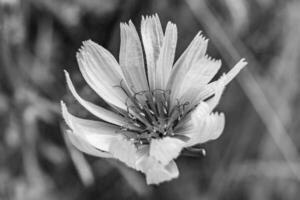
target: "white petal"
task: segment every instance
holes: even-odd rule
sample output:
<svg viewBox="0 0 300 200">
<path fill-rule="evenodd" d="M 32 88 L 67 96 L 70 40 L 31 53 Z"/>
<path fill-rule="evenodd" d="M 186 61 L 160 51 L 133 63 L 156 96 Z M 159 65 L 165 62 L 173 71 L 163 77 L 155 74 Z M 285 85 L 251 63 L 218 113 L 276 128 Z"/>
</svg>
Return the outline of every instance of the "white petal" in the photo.
<svg viewBox="0 0 300 200">
<path fill-rule="evenodd" d="M 110 153 L 116 158 L 123 162 L 129 166 L 146 174 L 147 184 L 156 184 L 176 178 L 179 174 L 177 166 L 173 160 L 168 163 L 164 165 L 151 156 L 149 156 L 149 146 L 146 145 L 136 148 L 132 141 L 126 139 L 122 137 L 118 137 L 118 138 L 114 140 L 111 144 Z"/>
<path fill-rule="evenodd" d="M 146 178 L 147 184 L 158 184 L 167 181 L 171 180 L 178 177 L 179 176 L 179 172 L 176 163 L 173 161 L 171 161 L 168 165 L 164 166 L 160 164 L 155 165 L 146 172 Z"/>
<path fill-rule="evenodd" d="M 158 161 L 154 159 L 155 158 L 149 156 L 149 145 L 143 145 L 145 146 L 140 146 L 137 150 L 137 154 L 136 161 L 135 166 L 136 164 L 136 170 L 138 170 L 144 173 L 146 173 L 153 165 L 157 164 Z"/>
<path fill-rule="evenodd" d="M 167 85 L 167 89 L 171 89 L 171 91 L 177 90 L 176 89 L 181 83 L 184 77 L 183 75 L 187 72 L 194 63 L 204 56 L 206 51 L 207 47 L 208 40 L 203 37 L 200 33 L 198 33 L 188 47 L 176 62 L 172 70 L 171 75 L 168 81 Z M 172 97 L 172 92 L 170 97 L 174 98 L 174 94 Z"/>
<path fill-rule="evenodd" d="M 146 57 L 147 64 L 148 76 L 149 84 L 151 89 L 155 89 L 155 76 L 156 66 L 158 58 L 163 41 L 163 32 L 161 24 L 158 16 L 157 14 L 153 16 L 147 16 L 142 18 L 141 27 L 141 31 L 142 39 Z"/>
<path fill-rule="evenodd" d="M 138 154 L 139 156 L 136 162 L 136 169 L 141 171 L 146 174 L 147 184 L 158 184 L 162 182 L 170 180 L 179 176 L 178 168 L 173 160 L 168 163 L 166 164 L 168 165 L 164 165 L 151 156 L 149 156 L 149 147 L 147 146 L 143 146 L 143 147 L 138 149 Z"/>
<path fill-rule="evenodd" d="M 220 100 L 222 95 L 225 88 L 225 87 L 224 83 L 222 79 L 220 79 L 215 85 L 214 92 L 215 90 L 214 95 L 211 99 L 210 99 L 205 102 L 209 105 L 210 109 L 210 112 L 217 106 Z"/>
<path fill-rule="evenodd" d="M 216 85 L 219 83 L 216 81 L 211 83 L 210 83 L 204 86 L 203 87 L 203 88 L 198 94 L 196 98 L 196 101 L 200 102 L 203 101 L 215 93 Z"/>
<path fill-rule="evenodd" d="M 121 32 L 121 42 L 119 60 L 121 66 L 126 80 L 131 88 L 137 92 L 148 90 L 148 85 L 147 80 L 144 63 L 142 46 L 137 32 L 134 26 L 130 20 L 129 25 L 125 24 L 120 24 Z"/>
<path fill-rule="evenodd" d="M 212 95 L 216 94 L 214 95 L 217 97 L 213 99 L 211 99 L 215 101 L 214 106 L 210 106 L 213 108 L 216 106 L 219 101 L 223 91 L 228 83 L 239 73 L 241 69 L 247 65 L 247 62 L 243 59 L 241 59 L 228 73 L 223 75 L 217 80 L 208 84 L 209 85 L 204 86 L 202 90 L 197 94 L 199 95 L 195 98 L 195 102 L 199 102 L 204 100 Z M 212 104 L 212 103 L 213 102 L 209 103 Z"/>
<path fill-rule="evenodd" d="M 152 156 L 153 157 L 164 165 L 168 164 L 170 161 L 178 157 L 184 145 L 186 143 L 181 140 L 176 138 L 166 137 L 165 137 L 161 139 L 154 139 L 151 141 L 150 148 L 150 156 Z"/>
<path fill-rule="evenodd" d="M 224 84 L 227 85 L 241 70 L 248 64 L 245 60 L 244 58 L 242 59 L 227 73 L 224 78 Z"/>
<path fill-rule="evenodd" d="M 213 120 L 218 121 L 214 123 L 218 123 L 214 130 L 214 131 L 209 134 L 209 140 L 214 140 L 218 138 L 219 138 L 223 131 L 225 126 L 225 117 L 223 113 L 215 113 L 213 114 L 215 119 Z"/>
<path fill-rule="evenodd" d="M 175 134 L 184 135 L 194 134 L 195 132 L 195 125 L 194 121 L 197 122 L 197 121 L 201 123 L 210 113 L 211 111 L 210 106 L 205 102 L 200 102 L 199 104 L 192 112 L 188 113 L 186 117 L 181 120 L 183 121 L 179 122 L 183 125 L 175 127 L 174 132 Z"/>
<path fill-rule="evenodd" d="M 180 86 L 177 88 L 181 91 L 179 91 L 179 98 L 181 94 L 182 96 L 183 91 L 184 91 L 194 85 L 200 86 L 200 87 L 206 84 L 213 78 L 220 68 L 221 66 L 221 61 L 217 60 L 214 60 L 208 57 L 203 57 L 193 65 L 191 67 L 187 73 L 183 75 L 183 79 Z"/>
<path fill-rule="evenodd" d="M 182 85 L 178 85 L 178 87 L 173 90 L 173 94 L 175 98 L 180 100 L 180 102 L 189 102 L 191 103 L 196 102 L 196 94 L 198 94 L 203 90 L 203 86 L 205 86 L 215 75 L 220 68 L 221 66 L 221 61 L 217 61 L 210 58 L 206 56 L 200 59 L 189 69 L 187 73 L 182 75 L 183 77 L 181 84 Z M 173 106 L 177 103 L 173 100 L 170 105 Z"/>
<path fill-rule="evenodd" d="M 66 134 L 72 144 L 79 150 L 85 153 L 98 157 L 102 157 L 109 158 L 113 156 L 110 153 L 102 151 L 98 149 L 97 149 L 80 136 L 81 135 L 76 132 L 74 132 L 70 130 L 68 130 L 67 129 Z"/>
<path fill-rule="evenodd" d="M 127 139 L 122 136 L 115 138 L 111 143 L 110 148 L 109 146 L 109 151 L 113 156 L 114 158 L 118 159 L 123 162 L 130 167 L 134 168 L 134 169 L 136 168 L 135 165 L 137 154 L 137 150 L 133 142 Z"/>
<path fill-rule="evenodd" d="M 87 82 L 96 93 L 100 96 L 107 102 L 124 110 L 127 108 L 125 103 L 127 96 L 122 90 L 119 86 L 124 78 L 119 65 L 112 55 L 109 52 L 99 45 L 89 40 L 84 42 L 82 48 L 77 54 L 77 58 L 80 69 L 83 76 Z M 127 88 L 126 82 L 123 81 L 123 86 Z"/>
<path fill-rule="evenodd" d="M 121 126 L 126 126 L 127 124 L 125 118 L 115 113 L 103 108 L 93 104 L 85 100 L 79 96 L 73 84 L 67 71 L 65 71 L 66 78 L 68 86 L 70 90 L 73 95 L 81 105 L 85 107 L 86 109 L 99 118 L 110 123 L 115 124 Z"/>
<path fill-rule="evenodd" d="M 196 115 L 192 116 L 193 130 L 186 136 L 190 137 L 190 140 L 186 143 L 186 147 L 192 146 L 196 144 L 199 144 L 207 142 L 207 141 L 216 139 L 220 136 L 223 131 L 225 124 L 225 118 L 223 113 L 219 114 L 217 113 L 213 113 L 203 119 Z"/>
<path fill-rule="evenodd" d="M 192 95 L 190 94 L 188 95 L 192 97 L 190 98 L 194 98 L 192 102 L 191 100 L 191 106 L 193 106 L 199 103 L 199 102 L 206 101 L 206 99 L 207 99 L 212 96 L 217 92 L 218 88 L 222 88 L 223 86 L 223 91 L 225 88 L 224 81 L 221 79 L 217 79 L 219 80 L 215 81 L 203 86 L 202 88 L 198 88 L 194 90 L 199 92 L 194 92 L 194 94 Z"/>
<path fill-rule="evenodd" d="M 117 131 L 121 130 L 120 129 L 119 127 L 102 122 L 90 120 L 87 120 L 76 117 L 69 113 L 66 106 L 62 101 L 61 103 L 63 116 L 67 124 L 72 130 L 74 134 L 75 134 L 83 140 L 96 148 L 101 150 L 104 151 L 108 151 L 111 141 L 118 136 Z"/>
<path fill-rule="evenodd" d="M 170 75 L 172 68 L 174 60 L 177 41 L 177 29 L 176 25 L 170 22 L 168 22 L 165 33 L 158 60 L 157 61 L 157 65 L 155 77 L 156 77 L 155 86 L 156 89 L 166 89 L 166 85 Z"/>
<path fill-rule="evenodd" d="M 210 109 L 209 105 L 205 102 L 200 102 L 200 103 L 195 109 L 192 114 L 192 116 L 194 116 L 198 118 L 198 119 L 202 119 L 206 117 L 208 117 L 206 116 L 210 113 Z"/>
</svg>

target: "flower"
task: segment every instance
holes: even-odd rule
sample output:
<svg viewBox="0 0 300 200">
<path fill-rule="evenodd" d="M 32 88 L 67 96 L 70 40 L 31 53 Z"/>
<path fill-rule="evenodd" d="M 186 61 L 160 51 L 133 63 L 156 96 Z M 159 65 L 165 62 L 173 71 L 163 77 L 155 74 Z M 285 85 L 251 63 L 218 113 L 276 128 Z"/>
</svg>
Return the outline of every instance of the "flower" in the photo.
<svg viewBox="0 0 300 200">
<path fill-rule="evenodd" d="M 221 66 L 221 61 L 213 59 L 205 55 L 208 41 L 199 32 L 189 46 L 173 65 L 177 40 L 177 29 L 175 24 L 168 22 L 164 34 L 158 15 L 142 17 L 141 28 L 142 43 L 132 22 L 121 24 L 121 43 L 119 59 L 119 64 L 108 51 L 101 46 L 89 40 L 85 41 L 77 54 L 77 58 L 80 70 L 85 80 L 94 91 L 110 105 L 110 110 L 100 107 L 80 97 L 75 89 L 68 73 L 65 72 L 68 87 L 79 103 L 100 120 L 90 120 L 78 118 L 68 112 L 66 105 L 62 101 L 62 114 L 71 131 L 67 131 L 70 140 L 74 146 L 85 153 L 100 157 L 113 158 L 120 160 L 128 166 L 144 173 L 148 184 L 157 184 L 178 177 L 179 171 L 174 161 L 180 154 L 182 150 L 218 138 L 223 131 L 225 122 L 223 113 L 211 113 L 218 104 L 225 86 L 232 80 L 247 63 L 242 59 L 231 70 L 216 81 L 211 81 Z M 147 58 L 143 57 L 143 49 Z"/>
</svg>

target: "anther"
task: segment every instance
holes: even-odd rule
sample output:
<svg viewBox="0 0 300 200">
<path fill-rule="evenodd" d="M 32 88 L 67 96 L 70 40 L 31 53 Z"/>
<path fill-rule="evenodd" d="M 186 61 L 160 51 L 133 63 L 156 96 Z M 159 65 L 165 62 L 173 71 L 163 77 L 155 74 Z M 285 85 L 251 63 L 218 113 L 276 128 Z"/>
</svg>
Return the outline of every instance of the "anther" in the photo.
<svg viewBox="0 0 300 200">
<path fill-rule="evenodd" d="M 141 103 L 136 102 L 138 103 L 137 104 L 141 110 L 144 108 Z"/>
<path fill-rule="evenodd" d="M 151 109 L 147 110 L 153 115 L 155 114 Z"/>
<path fill-rule="evenodd" d="M 141 126 L 139 123 L 135 122 L 132 124 L 138 127 L 142 127 Z"/>
<path fill-rule="evenodd" d="M 168 114 L 167 110 L 165 106 L 163 106 L 163 111 L 166 116 Z"/>
</svg>

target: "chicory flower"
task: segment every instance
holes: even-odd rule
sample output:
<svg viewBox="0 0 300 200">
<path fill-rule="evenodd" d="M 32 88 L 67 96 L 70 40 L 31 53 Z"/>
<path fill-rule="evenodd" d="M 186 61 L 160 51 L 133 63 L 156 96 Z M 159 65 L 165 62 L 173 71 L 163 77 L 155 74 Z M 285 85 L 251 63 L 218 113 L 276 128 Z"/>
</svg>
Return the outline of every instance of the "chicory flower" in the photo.
<svg viewBox="0 0 300 200">
<path fill-rule="evenodd" d="M 218 104 L 225 86 L 232 80 L 247 63 L 242 59 L 228 72 L 215 81 L 211 81 L 221 67 L 221 61 L 210 58 L 206 53 L 208 40 L 198 33 L 184 52 L 173 65 L 177 40 L 177 29 L 175 24 L 168 22 L 164 33 L 158 15 L 142 17 L 141 28 L 141 41 L 135 27 L 131 21 L 121 24 L 121 44 L 119 58 L 119 62 L 103 47 L 91 41 L 85 41 L 77 54 L 77 58 L 80 70 L 88 85 L 109 105 L 110 109 L 103 108 L 83 99 L 77 92 L 67 72 L 66 76 L 68 87 L 78 102 L 100 120 L 91 120 L 79 118 L 69 113 L 65 104 L 62 101 L 62 113 L 65 120 L 70 129 L 67 133 L 73 145 L 83 152 L 94 156 L 118 159 L 128 166 L 144 173 L 148 184 L 157 184 L 178 177 L 179 171 L 174 161 L 180 154 L 182 150 L 218 138 L 221 134 L 224 128 L 225 121 L 223 113 L 213 113 L 214 109 Z"/>
</svg>

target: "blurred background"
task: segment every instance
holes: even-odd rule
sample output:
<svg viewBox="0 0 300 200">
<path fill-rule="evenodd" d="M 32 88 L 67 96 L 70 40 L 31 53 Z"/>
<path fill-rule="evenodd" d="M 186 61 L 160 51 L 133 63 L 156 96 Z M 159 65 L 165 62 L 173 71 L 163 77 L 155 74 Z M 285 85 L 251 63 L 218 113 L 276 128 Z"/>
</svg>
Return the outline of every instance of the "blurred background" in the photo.
<svg viewBox="0 0 300 200">
<path fill-rule="evenodd" d="M 217 0 L 211 1 L 205 0 L 76 0 L 0 0 L 0 170 L 0 200 L 51 200 L 62 199 L 66 200 L 121 199 L 156 199 L 259 200 L 297 200 L 300 195 L 300 163 L 299 156 L 300 138 L 299 131 L 300 92 L 299 88 L 300 78 L 300 1 L 260 0 Z M 249 64 L 245 70 L 229 85 L 217 110 L 225 112 L 227 121 L 224 133 L 218 140 L 203 145 L 207 152 L 207 156 L 191 157 L 181 156 L 177 161 L 181 177 L 170 182 L 155 186 L 146 186 L 144 176 L 113 160 L 96 158 L 80 153 L 65 140 L 63 132 L 65 125 L 60 115 L 59 100 L 64 99 L 70 106 L 71 112 L 82 117 L 92 116 L 77 103 L 67 89 L 62 69 L 68 70 L 81 94 L 100 105 L 104 105 L 84 81 L 77 66 L 75 55 L 83 40 L 91 39 L 108 49 L 117 57 L 119 49 L 119 22 L 131 20 L 140 28 L 141 15 L 158 13 L 164 27 L 169 20 L 177 24 L 178 32 L 177 59 L 199 30 L 210 39 L 208 54 L 223 61 L 222 69 L 218 76 L 227 71 L 241 58 L 245 57 Z"/>
</svg>

